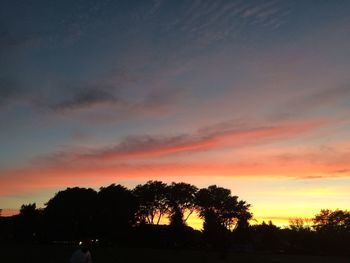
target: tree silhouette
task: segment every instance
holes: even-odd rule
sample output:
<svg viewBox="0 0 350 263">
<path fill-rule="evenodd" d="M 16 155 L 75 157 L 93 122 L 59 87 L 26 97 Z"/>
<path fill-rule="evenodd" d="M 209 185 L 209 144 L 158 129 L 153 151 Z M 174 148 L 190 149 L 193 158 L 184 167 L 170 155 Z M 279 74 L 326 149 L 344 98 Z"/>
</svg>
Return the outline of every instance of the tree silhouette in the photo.
<svg viewBox="0 0 350 263">
<path fill-rule="evenodd" d="M 20 209 L 20 216 L 27 217 L 33 217 L 36 213 L 36 203 L 32 203 L 32 204 L 25 205 L 23 204 Z"/>
<path fill-rule="evenodd" d="M 302 218 L 298 217 L 296 218 L 291 218 L 289 221 L 289 228 L 293 231 L 297 232 L 306 231 L 311 231 L 311 228 L 309 224 L 311 220 L 307 218 Z"/>
<path fill-rule="evenodd" d="M 173 183 L 167 188 L 167 196 L 166 196 L 168 204 L 169 210 L 168 210 L 170 218 L 170 225 L 181 225 L 185 224 L 190 215 L 195 211 L 196 207 L 195 202 L 195 198 L 198 188 L 193 185 L 181 182 L 181 183 Z M 186 218 L 184 216 L 187 211 Z"/>
<path fill-rule="evenodd" d="M 94 217 L 96 210 L 97 192 L 90 188 L 81 188 L 75 187 L 73 188 L 68 188 L 63 191 L 59 191 L 53 198 L 48 201 L 44 210 L 44 213 L 47 224 L 47 232 L 51 238 L 62 239 L 70 239 L 70 240 L 93 235 L 94 230 L 92 226 L 94 226 Z"/>
<path fill-rule="evenodd" d="M 207 188 L 200 189 L 196 196 L 196 202 L 199 212 L 199 216 L 204 219 L 205 222 L 209 220 L 218 224 L 230 230 L 238 226 L 238 224 L 245 224 L 253 217 L 249 210 L 250 205 L 243 201 L 238 201 L 238 196 L 232 196 L 230 190 L 214 185 L 212 185 Z"/>
<path fill-rule="evenodd" d="M 17 222 L 17 227 L 16 227 L 18 239 L 19 238 L 26 241 L 37 239 L 39 222 L 40 211 L 36 209 L 36 203 L 26 205 L 22 205 L 20 211 Z"/>
<path fill-rule="evenodd" d="M 107 187 L 101 187 L 97 195 L 97 213 L 96 217 L 97 219 L 98 233 L 103 237 L 110 239 L 114 237 L 118 237 L 124 236 L 135 222 L 135 216 L 138 207 L 136 198 L 134 196 L 131 191 L 123 186 L 113 184 Z"/>
<path fill-rule="evenodd" d="M 167 199 L 167 185 L 160 181 L 148 181 L 147 183 L 142 185 L 138 185 L 134 188 L 133 193 L 137 199 L 139 204 L 139 208 L 137 214 L 137 219 L 139 223 L 143 223 L 154 224 L 157 218 L 156 224 L 158 225 L 163 215 L 167 213 L 169 209 Z"/>
<path fill-rule="evenodd" d="M 251 213 L 249 211 L 249 204 L 243 201 L 238 201 L 238 196 L 232 196 L 230 190 L 214 185 L 212 185 L 207 188 L 203 188 L 199 190 L 196 196 L 196 204 L 199 211 L 199 216 L 204 219 L 203 230 L 204 237 L 207 242 L 213 249 L 221 251 L 223 258 L 227 254 L 227 250 L 230 244 L 230 230 L 231 230 L 239 225 L 243 226 L 243 222 L 245 222 L 252 217 Z"/>
<path fill-rule="evenodd" d="M 344 254 L 345 251 L 349 251 L 348 249 L 348 245 L 350 241 L 350 212 L 346 210 L 340 210 L 338 209 L 334 210 L 324 209 L 312 219 L 314 223 L 313 227 L 317 232 L 318 241 L 319 247 L 323 252 L 328 253 L 333 253 Z"/>
<path fill-rule="evenodd" d="M 278 250 L 283 244 L 279 227 L 273 224 L 273 223 L 270 219 L 267 224 L 264 220 L 261 224 L 255 225 L 253 225 L 252 228 L 256 241 L 256 245 L 259 249 L 266 250 Z"/>
<path fill-rule="evenodd" d="M 55 194 L 46 204 L 45 209 L 37 209 L 35 203 L 22 205 L 19 215 L 0 217 L 0 242 L 16 241 L 27 242 L 77 241 L 83 238 L 94 237 L 111 244 L 115 243 L 136 246 L 149 246 L 159 248 L 211 248 L 219 252 L 224 258 L 230 245 L 235 249 L 248 252 L 250 248 L 267 252 L 274 252 L 349 255 L 348 245 L 350 241 L 350 212 L 346 210 L 333 210 L 325 209 L 313 217 L 313 227 L 305 225 L 306 220 L 298 218 L 291 219 L 289 228 L 281 228 L 275 225 L 271 221 L 257 225 L 249 225 L 249 221 L 252 217 L 249 204 L 232 195 L 230 190 L 225 188 L 214 185 L 199 190 L 193 185 L 181 182 L 168 185 L 160 181 L 148 181 L 148 183 L 137 185 L 132 191 L 121 185 L 112 184 L 106 187 L 101 187 L 98 192 L 90 188 L 68 188 Z M 204 221 L 202 231 L 197 231 L 186 225 L 186 220 L 195 210 Z M 160 225 L 161 219 L 165 214 L 170 220 L 170 225 Z"/>
<path fill-rule="evenodd" d="M 314 224 L 314 228 L 318 231 L 326 232 L 327 231 L 341 232 L 342 231 L 349 231 L 350 229 L 350 212 L 341 210 L 337 210 L 339 209 L 333 211 L 328 209 L 324 209 L 320 211 L 320 213 L 315 216 L 313 220 Z"/>
</svg>

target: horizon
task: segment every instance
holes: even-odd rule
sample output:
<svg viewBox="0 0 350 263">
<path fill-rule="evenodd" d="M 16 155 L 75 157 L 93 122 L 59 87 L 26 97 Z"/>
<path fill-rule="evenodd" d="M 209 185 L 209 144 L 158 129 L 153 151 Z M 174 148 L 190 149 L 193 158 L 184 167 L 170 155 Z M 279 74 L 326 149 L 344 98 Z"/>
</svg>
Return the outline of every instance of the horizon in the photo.
<svg viewBox="0 0 350 263">
<path fill-rule="evenodd" d="M 311 213 L 309 217 L 292 216 L 286 217 L 273 217 L 269 216 L 265 217 L 256 217 L 253 213 L 253 218 L 248 221 L 252 225 L 262 224 L 263 222 L 267 223 L 271 222 L 275 225 L 281 228 L 290 228 L 291 220 L 295 219 L 299 219 L 306 220 L 304 222 L 305 226 L 311 226 L 310 223 L 315 216 L 319 214 L 320 210 L 315 212 L 312 216 Z M 191 214 L 185 224 L 197 230 L 203 230 L 203 219 L 199 218 L 198 214 L 199 213 L 195 211 L 192 215 Z M 7 217 L 15 216 L 19 214 L 19 209 L 8 209 L 4 208 L 1 212 L 0 216 Z M 169 220 L 168 216 L 166 216 L 161 218 L 160 223 L 161 225 L 165 225 L 169 224 Z M 41 207 L 35 206 L 39 209 L 43 209 L 46 207 L 46 203 L 50 200 L 46 200 L 44 205 L 40 206 Z M 103 186 L 96 188 L 90 188 L 97 192 L 103 187 L 107 187 L 107 185 Z M 72 186 L 65 189 L 61 189 L 58 191 L 63 191 L 69 188 L 73 188 L 77 186 Z M 132 190 L 136 186 L 135 184 L 133 188 L 127 187 L 128 190 Z M 241 200 L 248 201 L 243 199 L 239 196 L 237 197 Z M 175 182 L 174 181 L 170 182 L 166 182 L 169 184 Z M 34 202 L 28 202 L 27 204 L 36 203 Z M 255 205 L 250 204 L 252 208 Z M 226 188 L 221 185 L 217 186 Z M 50 197 L 50 199 L 54 197 L 54 195 Z M 336 210 L 339 208 L 334 208 L 332 209 Z M 204 185 L 203 188 L 207 188 Z M 83 188 L 89 188 L 88 186 Z M 178 181 L 174 183 L 179 183 Z M 56 191 L 55 195 L 58 193 Z M 142 184 L 147 183 L 143 182 Z"/>
<path fill-rule="evenodd" d="M 345 0 L 280 1 L 276 0 L 227 1 L 183 0 L 175 2 L 164 0 L 134 1 L 41 1 L 30 3 L 5 0 L 0 11 L 0 207 L 4 215 L 18 211 L 22 204 L 35 203 L 41 208 L 59 190 L 75 186 L 96 188 L 114 183 L 132 188 L 149 180 L 184 182 L 193 184 L 200 188 L 215 184 L 230 189 L 232 193 L 252 205 L 251 211 L 259 222 L 272 220 L 277 226 L 287 225 L 289 218 L 311 218 L 322 209 L 338 209 L 349 210 L 350 170 L 350 51 L 350 2 Z"/>
</svg>

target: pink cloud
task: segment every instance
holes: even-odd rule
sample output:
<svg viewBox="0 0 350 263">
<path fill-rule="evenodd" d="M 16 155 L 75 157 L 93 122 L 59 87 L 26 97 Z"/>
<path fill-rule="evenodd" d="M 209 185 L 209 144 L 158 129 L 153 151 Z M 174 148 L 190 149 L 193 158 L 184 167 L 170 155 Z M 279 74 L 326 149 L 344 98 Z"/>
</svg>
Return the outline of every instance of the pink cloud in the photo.
<svg viewBox="0 0 350 263">
<path fill-rule="evenodd" d="M 256 155 L 253 151 L 250 158 L 238 161 L 226 161 L 214 160 L 211 162 L 193 162 L 195 161 L 158 163 L 153 162 L 126 164 L 119 164 L 88 162 L 82 163 L 68 163 L 65 165 L 60 165 L 45 167 L 29 167 L 16 170 L 7 171 L 3 171 L 0 181 L 0 185 L 7 185 L 0 189 L 0 196 L 11 195 L 17 192 L 26 193 L 34 192 L 41 189 L 58 188 L 63 188 L 71 186 L 81 186 L 98 187 L 122 180 L 144 180 L 155 179 L 166 180 L 166 178 L 177 181 L 181 180 L 185 181 L 189 178 L 193 181 L 197 180 L 196 177 L 200 181 L 203 176 L 214 177 L 219 176 L 252 178 L 257 177 L 286 177 L 304 179 L 323 178 L 346 177 L 350 176 L 350 152 L 336 152 L 332 159 L 328 159 L 329 155 L 321 151 L 288 155 L 288 158 L 272 155 Z"/>
<path fill-rule="evenodd" d="M 252 127 L 243 126 L 230 123 L 215 125 L 201 129 L 192 134 L 185 134 L 173 136 L 151 136 L 147 135 L 141 136 L 130 136 L 113 146 L 108 146 L 100 148 L 71 151 L 57 153 L 51 156 L 51 159 L 62 160 L 67 160 L 83 162 L 88 161 L 123 161 L 128 160 L 166 156 L 183 153 L 206 151 L 211 150 L 216 150 L 225 147 L 243 147 L 249 145 L 259 144 L 292 137 L 295 137 L 322 127 L 329 124 L 327 121 L 305 121 L 303 122 L 294 122 Z"/>
<path fill-rule="evenodd" d="M 214 159 L 209 162 L 198 159 L 189 158 L 183 162 L 177 158 L 179 154 L 186 154 L 205 151 L 219 151 L 227 147 L 235 149 L 294 138 L 328 125 L 328 121 L 305 121 L 301 122 L 287 122 L 274 125 L 254 126 L 236 125 L 232 123 L 223 123 L 203 128 L 192 134 L 169 137 L 163 136 L 154 137 L 148 136 L 129 137 L 114 146 L 103 148 L 58 153 L 38 159 L 29 166 L 20 168 L 1 171 L 0 184 L 7 186 L 0 189 L 0 196 L 12 194 L 16 192 L 31 192 L 42 189 L 73 186 L 99 186 L 121 180 L 125 180 L 137 178 L 141 179 L 173 177 L 177 179 L 189 177 L 212 176 L 289 176 L 296 177 L 317 176 L 347 176 L 349 167 L 349 156 L 344 153 L 337 153 L 338 159 L 330 163 L 324 153 L 306 153 L 291 155 L 275 154 L 252 152 L 243 158 L 233 161 L 229 158 Z M 175 157 L 163 160 L 158 158 L 162 156 Z M 305 157 L 313 155 L 315 160 Z"/>
</svg>

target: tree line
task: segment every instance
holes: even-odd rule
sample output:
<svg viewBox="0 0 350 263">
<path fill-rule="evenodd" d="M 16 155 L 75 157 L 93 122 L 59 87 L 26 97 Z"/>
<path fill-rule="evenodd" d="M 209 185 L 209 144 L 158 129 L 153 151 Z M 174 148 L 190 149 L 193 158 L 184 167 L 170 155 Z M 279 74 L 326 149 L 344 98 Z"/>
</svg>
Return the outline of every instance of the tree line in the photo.
<svg viewBox="0 0 350 263">
<path fill-rule="evenodd" d="M 146 225 L 159 225 L 162 218 L 168 218 L 170 227 L 177 228 L 186 227 L 188 218 L 196 211 L 204 221 L 204 230 L 209 229 L 213 227 L 227 229 L 227 230 L 247 226 L 248 220 L 253 217 L 249 210 L 250 205 L 232 195 L 230 190 L 214 185 L 200 189 L 193 185 L 184 182 L 167 184 L 160 181 L 148 181 L 147 183 L 138 185 L 131 190 L 121 185 L 113 184 L 107 187 L 101 187 L 98 192 L 90 188 L 68 188 L 55 194 L 45 205 L 44 209 L 37 209 L 35 203 L 22 205 L 19 215 L 14 217 L 18 226 L 14 238 L 24 240 L 34 239 L 61 240 L 76 240 L 84 236 L 95 236 L 110 240 L 117 239 L 131 229 Z"/>
<path fill-rule="evenodd" d="M 230 190 L 216 185 L 212 185 L 206 188 L 199 189 L 195 186 L 184 182 L 167 184 L 160 181 L 148 181 L 147 183 L 138 185 L 134 189 L 129 189 L 121 185 L 112 184 L 106 187 L 102 187 L 97 191 L 90 188 L 73 187 L 58 192 L 46 203 L 44 208 L 37 208 L 35 203 L 22 205 L 19 215 L 8 217 L 0 217 L 0 242 L 73 242 L 85 238 L 98 239 L 100 244 L 114 244 L 132 246 L 139 246 L 197 248 L 215 249 L 225 251 L 230 249 L 247 252 L 257 250 L 292 253 L 311 253 L 318 254 L 347 253 L 347 245 L 350 241 L 350 212 L 341 210 L 321 210 L 310 222 L 300 218 L 291 219 L 289 228 L 279 228 L 271 222 L 259 224 L 249 224 L 253 219 L 253 215 L 247 202 L 232 194 Z M 187 225 L 188 219 L 195 212 L 203 221 L 203 230 L 198 232 Z M 168 220 L 168 225 L 162 224 L 164 218 Z"/>
</svg>

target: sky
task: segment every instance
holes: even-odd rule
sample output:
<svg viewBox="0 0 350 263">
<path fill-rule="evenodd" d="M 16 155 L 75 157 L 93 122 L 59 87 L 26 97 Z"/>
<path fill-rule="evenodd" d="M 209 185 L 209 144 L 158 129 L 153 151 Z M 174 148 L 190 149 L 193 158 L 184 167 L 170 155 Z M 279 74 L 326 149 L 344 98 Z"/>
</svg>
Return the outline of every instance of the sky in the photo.
<svg viewBox="0 0 350 263">
<path fill-rule="evenodd" d="M 112 1 L 106 0 L 44 1 L 2 0 L 0 12 L 0 205 L 4 215 L 13 213 L 23 204 L 35 202 L 41 208 L 57 191 L 74 186 L 97 188 L 118 182 L 130 188 L 149 180 L 184 181 L 202 188 L 214 184 L 231 189 L 232 194 L 250 203 L 256 221 L 269 220 L 282 224 L 292 217 L 312 217 L 323 208 L 336 209 L 348 209 L 350 202 L 350 34 L 350 2 L 346 0 L 329 1 L 325 0 L 293 1 L 211 0 L 186 0 Z"/>
</svg>

